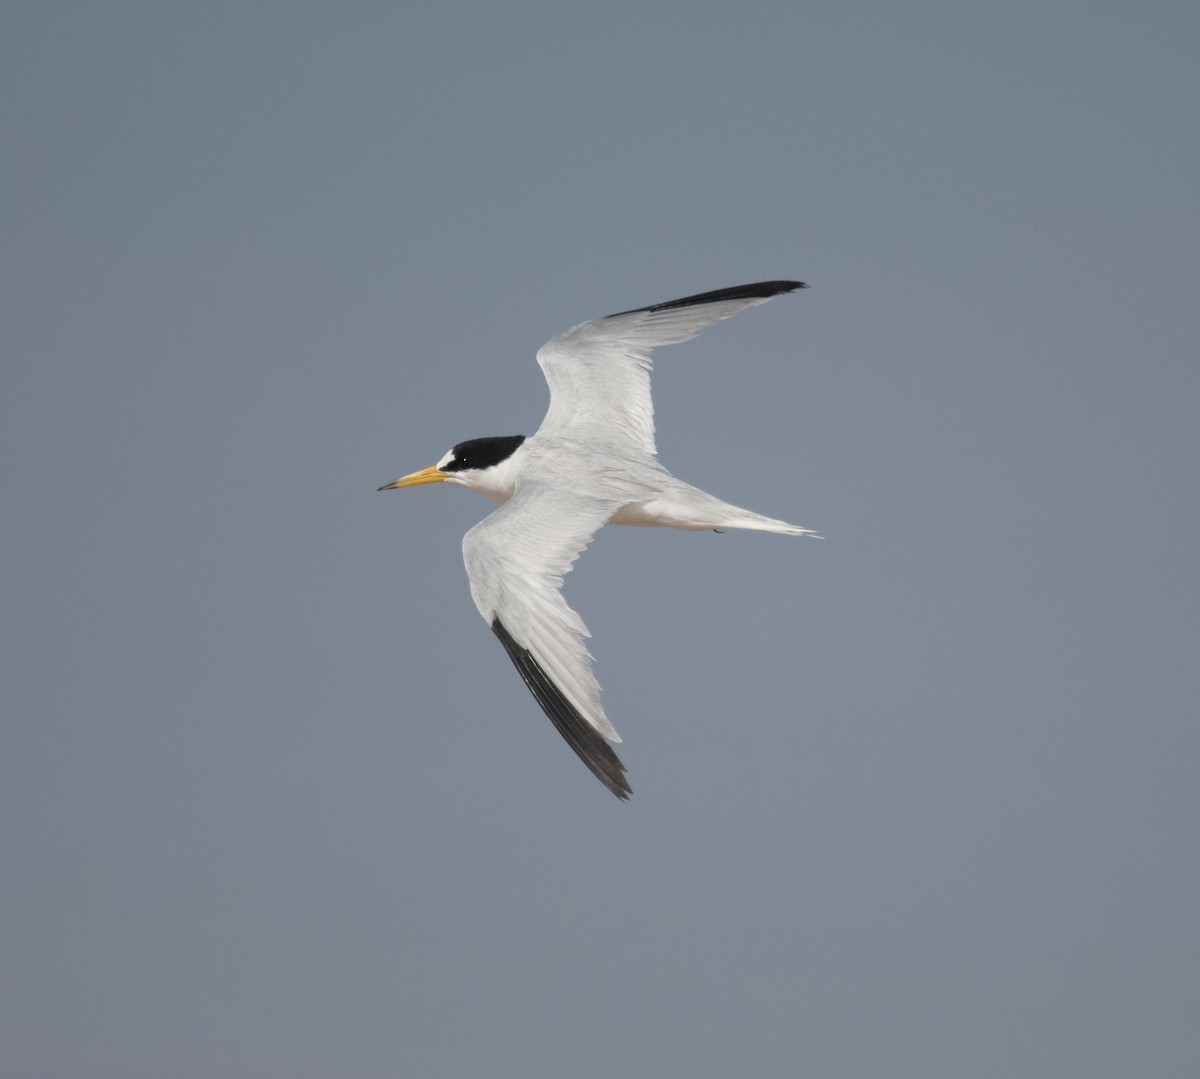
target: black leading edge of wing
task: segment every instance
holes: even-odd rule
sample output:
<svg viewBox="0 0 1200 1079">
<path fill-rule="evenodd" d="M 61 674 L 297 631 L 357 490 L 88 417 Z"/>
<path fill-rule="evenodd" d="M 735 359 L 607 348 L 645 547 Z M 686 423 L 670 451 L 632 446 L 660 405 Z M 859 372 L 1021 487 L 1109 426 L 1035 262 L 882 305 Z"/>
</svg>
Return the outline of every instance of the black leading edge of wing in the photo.
<svg viewBox="0 0 1200 1079">
<path fill-rule="evenodd" d="M 645 312 L 653 312 L 717 302 L 744 299 L 762 299 L 808 287 L 804 282 L 780 280 L 776 280 L 731 287 L 689 296 L 644 307 L 616 313 L 607 317 Z"/>
<path fill-rule="evenodd" d="M 518 644 L 497 618 L 491 627 L 541 707 L 570 746 L 596 777 L 618 798 L 627 800 L 632 791 L 625 777 L 625 767 L 604 738 L 576 710 L 542 669 L 529 651 Z"/>
</svg>

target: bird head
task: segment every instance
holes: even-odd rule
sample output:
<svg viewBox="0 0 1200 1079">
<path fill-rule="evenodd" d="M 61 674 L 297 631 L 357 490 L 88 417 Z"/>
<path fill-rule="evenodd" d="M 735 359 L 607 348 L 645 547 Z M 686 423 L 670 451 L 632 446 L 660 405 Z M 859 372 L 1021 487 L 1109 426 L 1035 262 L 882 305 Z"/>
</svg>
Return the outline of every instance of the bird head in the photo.
<svg viewBox="0 0 1200 1079">
<path fill-rule="evenodd" d="M 511 496 L 515 477 L 505 465 L 525 440 L 525 435 L 511 436 L 495 436 L 467 440 L 456 445 L 435 465 L 407 475 L 377 489 L 381 491 L 440 482 L 447 482 L 473 489 L 497 501 L 505 501 Z"/>
</svg>

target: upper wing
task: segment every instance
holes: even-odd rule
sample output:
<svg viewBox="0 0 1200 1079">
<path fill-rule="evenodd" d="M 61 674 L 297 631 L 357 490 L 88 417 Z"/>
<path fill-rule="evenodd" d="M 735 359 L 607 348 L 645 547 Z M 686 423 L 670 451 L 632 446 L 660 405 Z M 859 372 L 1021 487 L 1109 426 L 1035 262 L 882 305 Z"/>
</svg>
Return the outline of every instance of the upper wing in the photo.
<svg viewBox="0 0 1200 1079">
<path fill-rule="evenodd" d="M 686 342 L 707 325 L 782 293 L 805 287 L 801 281 L 768 281 L 708 292 L 584 322 L 549 340 L 536 355 L 550 388 L 551 404 L 538 433 L 561 434 L 593 425 L 610 436 L 621 433 L 645 452 L 655 454 L 653 411 L 650 386 L 651 352 L 656 346 Z"/>
<path fill-rule="evenodd" d="M 582 641 L 589 634 L 581 618 L 567 605 L 560 592 L 564 574 L 617 507 L 617 502 L 589 497 L 542 484 L 522 482 L 511 500 L 466 533 L 462 547 L 474 603 L 502 643 L 543 710 L 586 765 L 616 796 L 625 799 L 631 792 L 620 760 L 604 739 L 621 740 L 600 706 L 598 683 L 591 671 L 591 657 Z"/>
</svg>

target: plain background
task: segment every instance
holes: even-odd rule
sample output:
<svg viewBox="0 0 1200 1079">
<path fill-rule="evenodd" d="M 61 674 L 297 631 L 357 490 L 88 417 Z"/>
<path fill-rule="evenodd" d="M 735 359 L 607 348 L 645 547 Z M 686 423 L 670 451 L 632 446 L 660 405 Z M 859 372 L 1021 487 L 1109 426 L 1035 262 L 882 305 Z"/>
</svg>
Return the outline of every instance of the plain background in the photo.
<svg viewBox="0 0 1200 1079">
<path fill-rule="evenodd" d="M 1200 1074 L 1197 832 L 1198 444 L 1200 7 L 1190 3 L 203 3 L 6 3 L 0 36 L 3 214 L 2 1015 L 0 1073 L 24 1079 L 320 1079 L 324 1077 L 1180 1077 Z M 467 437 L 534 431 L 546 404 L 535 348 L 574 322 L 707 289 L 784 276 L 811 283 L 657 355 L 658 444 L 667 467 L 726 499 L 822 531 L 824 541 L 606 528 L 566 584 L 586 620 L 635 796 L 622 805 L 587 774 L 543 717 L 470 602 L 458 544 L 489 503 L 451 489 L 374 493 Z"/>
</svg>

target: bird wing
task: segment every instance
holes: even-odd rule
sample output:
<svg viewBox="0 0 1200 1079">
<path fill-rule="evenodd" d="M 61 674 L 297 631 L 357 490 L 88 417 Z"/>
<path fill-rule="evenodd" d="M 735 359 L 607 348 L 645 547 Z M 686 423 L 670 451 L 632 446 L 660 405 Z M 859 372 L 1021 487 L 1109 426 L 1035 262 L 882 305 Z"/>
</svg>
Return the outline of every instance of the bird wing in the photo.
<svg viewBox="0 0 1200 1079">
<path fill-rule="evenodd" d="M 656 453 L 650 381 L 651 352 L 656 346 L 686 342 L 711 323 L 776 296 L 806 286 L 797 281 L 768 281 L 708 292 L 584 322 L 549 340 L 536 355 L 550 387 L 551 402 L 538 434 L 577 434 L 588 427 L 604 432 L 605 437 L 623 436 L 649 454 Z"/>
<path fill-rule="evenodd" d="M 623 800 L 631 793 L 622 763 L 604 739 L 621 740 L 601 708 L 599 686 L 591 670 L 592 659 L 582 640 L 590 635 L 578 614 L 567 605 L 560 592 L 564 575 L 619 504 L 616 500 L 592 497 L 552 485 L 524 479 L 508 502 L 467 532 L 463 542 L 464 560 L 475 605 L 501 642 L 539 704 L 575 752 L 608 789 Z"/>
</svg>

